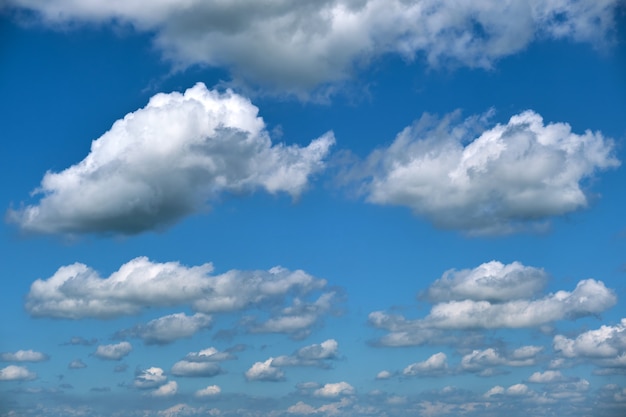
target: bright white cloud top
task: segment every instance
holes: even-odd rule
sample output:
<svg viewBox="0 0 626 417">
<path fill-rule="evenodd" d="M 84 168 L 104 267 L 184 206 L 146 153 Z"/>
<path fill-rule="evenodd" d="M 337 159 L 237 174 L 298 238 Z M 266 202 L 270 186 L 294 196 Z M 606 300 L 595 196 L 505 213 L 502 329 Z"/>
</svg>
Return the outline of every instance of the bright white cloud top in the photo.
<svg viewBox="0 0 626 417">
<path fill-rule="evenodd" d="M 425 217 L 441 228 L 463 230 L 476 234 L 502 234 L 539 226 L 549 217 L 561 215 L 586 207 L 589 203 L 581 183 L 598 171 L 619 166 L 620 162 L 613 155 L 613 141 L 596 132 L 573 133 L 567 123 L 545 123 L 540 115 L 530 110 L 511 117 L 507 124 L 500 124 L 476 134 L 486 122 L 489 114 L 457 122 L 458 114 L 451 114 L 438 121 L 428 114 L 401 132 L 390 146 L 373 152 L 366 162 L 365 174 L 372 177 L 367 186 L 367 200 L 373 203 L 410 207 L 416 214 Z"/>
<path fill-rule="evenodd" d="M 24 231 L 40 233 L 113 233 L 132 234 L 154 229 L 161 229 L 204 207 L 205 201 L 226 192 L 241 193 L 263 189 L 271 193 L 285 192 L 297 198 L 308 184 L 309 177 L 324 168 L 323 160 L 335 140 L 330 132 L 303 148 L 296 145 L 273 144 L 256 107 L 245 98 L 229 90 L 223 93 L 207 89 L 204 84 L 200 83 L 182 93 L 156 94 L 147 105 L 115 122 L 110 130 L 92 143 L 91 152 L 83 161 L 61 172 L 47 172 L 35 194 L 43 194 L 39 203 L 16 211 L 9 210 L 9 219 L 19 224 Z"/>
<path fill-rule="evenodd" d="M 72 0 L 57 0 L 42 2 L 35 0 L 9 0 L 12 4 L 38 12 L 46 23 L 56 25 L 78 21 L 96 23 L 118 21 L 129 24 L 139 31 L 155 31 L 155 45 L 178 66 L 201 64 L 231 68 L 233 79 L 284 91 L 301 94 L 319 85 L 348 79 L 356 68 L 384 54 L 396 54 L 408 60 L 423 56 L 431 66 L 449 62 L 475 67 L 490 67 L 495 60 L 522 50 L 535 39 L 569 39 L 579 42 L 596 42 L 604 38 L 614 27 L 614 12 L 620 0 L 542 0 L 474 1 L 461 4 L 453 0 L 429 0 L 413 1 L 391 0 L 324 0 L 311 3 L 275 0 L 269 2 L 215 1 L 191 0 L 187 1 L 169 0 L 153 2 L 148 9 L 141 0 L 76 2 Z"/>
</svg>

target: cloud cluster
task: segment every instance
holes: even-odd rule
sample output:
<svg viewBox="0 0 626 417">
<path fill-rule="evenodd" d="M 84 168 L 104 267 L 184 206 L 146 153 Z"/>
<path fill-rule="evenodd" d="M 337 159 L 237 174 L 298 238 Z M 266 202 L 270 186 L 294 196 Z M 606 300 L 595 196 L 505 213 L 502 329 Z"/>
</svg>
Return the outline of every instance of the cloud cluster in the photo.
<svg viewBox="0 0 626 417">
<path fill-rule="evenodd" d="M 30 350 L 19 350 L 13 353 L 9 352 L 1 353 L 0 356 L 0 360 L 8 362 L 39 362 L 48 360 L 49 356 L 44 353 L 36 351 Z"/>
<path fill-rule="evenodd" d="M 320 344 L 315 344 L 303 347 L 299 349 L 291 355 L 283 355 L 270 358 L 263 362 L 257 362 L 245 373 L 247 380 L 256 380 L 275 381 L 284 379 L 284 373 L 281 367 L 305 366 L 313 366 L 323 368 L 330 368 L 329 361 L 336 359 L 338 354 L 338 344 L 336 340 L 332 339 L 328 339 Z"/>
<path fill-rule="evenodd" d="M 56 0 L 42 2 L 35 0 L 8 0 L 10 5 L 38 12 L 44 22 L 57 27 L 65 23 L 84 22 L 100 23 L 114 21 L 130 24 L 137 30 L 155 33 L 155 44 L 175 65 L 184 67 L 195 64 L 229 68 L 235 81 L 264 86 L 272 90 L 301 94 L 314 87 L 347 79 L 359 67 L 373 59 L 391 53 L 409 60 L 424 58 L 432 67 L 450 62 L 473 67 L 490 67 L 495 60 L 522 50 L 536 38 L 569 39 L 581 42 L 598 42 L 612 31 L 619 0 L 542 0 L 493 2 L 487 1 L 458 2 L 453 0 L 327 0 L 312 2 L 295 2 L 284 0 L 268 2 L 188 0 L 184 2 L 173 0 L 158 1 L 147 8 L 141 0 L 129 0 L 125 2 Z"/>
<path fill-rule="evenodd" d="M 576 318 L 598 314 L 613 306 L 617 300 L 615 294 L 600 281 L 589 279 L 580 281 L 572 292 L 561 291 L 534 299 L 525 298 L 542 285 L 545 279 L 544 271 L 514 263 L 506 266 L 495 262 L 490 262 L 470 271 L 448 272 L 440 279 L 436 281 L 426 294 L 434 294 L 434 299 L 439 301 L 431 309 L 428 315 L 422 319 L 411 320 L 399 315 L 393 315 L 380 311 L 369 313 L 369 323 L 375 327 L 389 332 L 376 343 L 388 346 L 399 346 L 418 345 L 428 343 L 440 343 L 445 337 L 445 330 L 461 330 L 534 327 L 559 320 Z M 443 289 L 450 289 L 450 301 L 446 300 Z M 466 298 L 460 300 L 459 295 L 464 293 Z"/>
<path fill-rule="evenodd" d="M 18 223 L 24 231 L 40 233 L 113 233 L 132 234 L 165 227 L 202 208 L 206 201 L 224 192 L 239 193 L 263 189 L 271 193 L 285 192 L 297 198 L 306 187 L 310 176 L 324 167 L 323 160 L 335 140 L 331 132 L 313 141 L 306 148 L 293 145 L 273 144 L 256 107 L 245 98 L 229 90 L 223 93 L 207 89 L 204 84 L 199 83 L 183 92 L 161 93 L 152 97 L 147 106 L 129 114 L 114 123 L 111 129 L 92 143 L 90 154 L 80 162 L 60 172 L 47 172 L 35 193 L 42 195 L 39 203 L 8 212 L 8 220 Z"/>
<path fill-rule="evenodd" d="M 211 316 L 201 313 L 197 313 L 191 316 L 181 313 L 176 313 L 149 321 L 146 325 L 138 325 L 130 329 L 124 330 L 117 333 L 117 337 L 137 337 L 142 339 L 147 345 L 156 344 L 162 345 L 171 343 L 182 338 L 189 338 L 201 330 L 210 328 L 212 323 Z"/>
<path fill-rule="evenodd" d="M 139 371 L 136 375 L 133 384 L 134 387 L 140 389 L 150 389 L 159 387 L 167 382 L 167 378 L 164 373 L 163 369 L 156 367 L 151 367 L 144 370 Z"/>
<path fill-rule="evenodd" d="M 326 281 L 312 276 L 300 270 L 291 271 L 278 267 L 265 271 L 245 271 L 233 270 L 217 275 L 212 274 L 213 268 L 211 264 L 192 267 L 187 267 L 175 262 L 155 263 L 141 256 L 128 262 L 107 278 L 102 278 L 97 272 L 85 265 L 78 263 L 62 267 L 49 279 L 37 280 L 33 283 L 27 296 L 26 309 L 32 316 L 77 319 L 92 317 L 101 319 L 141 313 L 142 309 L 188 305 L 198 313 L 190 317 L 180 313 L 160 318 L 120 333 L 141 337 L 147 343 L 165 344 L 182 337 L 189 337 L 197 331 L 210 325 L 211 319 L 207 313 L 233 312 L 254 309 L 270 310 L 271 316 L 263 322 L 253 317 L 248 326 L 251 332 L 279 332 L 291 334 L 304 334 L 326 313 L 332 309 L 334 292 L 323 293 L 314 301 L 306 301 L 308 297 L 324 289 Z"/>
<path fill-rule="evenodd" d="M 113 360 L 118 361 L 128 355 L 133 350 L 132 345 L 128 342 L 124 341 L 116 344 L 102 345 L 98 346 L 94 355 L 95 356 L 101 359 L 108 360 Z"/>
<path fill-rule="evenodd" d="M 539 114 L 529 110 L 511 117 L 508 123 L 485 129 L 489 115 L 475 116 L 460 122 L 456 113 L 439 120 L 426 114 L 412 126 L 405 128 L 388 147 L 373 151 L 357 175 L 371 177 L 364 186 L 368 201 L 377 204 L 406 206 L 441 228 L 462 230 L 471 234 L 501 234 L 545 226 L 547 219 L 586 207 L 589 201 L 583 190 L 582 181 L 592 176 L 596 171 L 618 166 L 619 162 L 613 155 L 614 148 L 613 141 L 604 137 L 600 132 L 573 133 L 567 123 L 545 123 Z"/>
<path fill-rule="evenodd" d="M 603 325 L 598 329 L 586 331 L 573 338 L 569 338 L 562 335 L 556 335 L 553 340 L 553 349 L 565 358 L 587 362 L 591 361 L 601 368 L 596 372 L 601 374 L 606 373 L 626 373 L 626 319 L 622 319 L 620 323 L 614 326 Z"/>
</svg>

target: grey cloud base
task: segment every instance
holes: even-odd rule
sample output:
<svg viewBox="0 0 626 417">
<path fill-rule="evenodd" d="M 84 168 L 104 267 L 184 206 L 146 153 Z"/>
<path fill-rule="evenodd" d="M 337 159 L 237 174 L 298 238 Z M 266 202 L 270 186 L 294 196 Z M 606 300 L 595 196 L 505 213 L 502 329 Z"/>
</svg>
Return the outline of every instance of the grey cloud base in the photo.
<svg viewBox="0 0 626 417">
<path fill-rule="evenodd" d="M 7 217 L 9 221 L 17 223 L 25 232 L 78 234 L 83 233 L 110 233 L 133 234 L 167 227 L 188 215 L 204 208 L 207 201 L 223 193 L 248 193 L 261 189 L 271 193 L 285 192 L 296 198 L 303 192 L 311 175 L 323 169 L 323 161 L 334 141 L 333 133 L 328 133 L 303 148 L 296 145 L 273 144 L 257 109 L 249 100 L 230 91 L 222 93 L 208 89 L 200 82 L 183 93 L 161 93 L 152 97 L 147 106 L 134 112 L 115 122 L 110 130 L 93 142 L 88 156 L 79 163 L 58 173 L 47 172 L 35 194 L 43 195 L 38 203 L 18 210 L 9 210 Z"/>
</svg>

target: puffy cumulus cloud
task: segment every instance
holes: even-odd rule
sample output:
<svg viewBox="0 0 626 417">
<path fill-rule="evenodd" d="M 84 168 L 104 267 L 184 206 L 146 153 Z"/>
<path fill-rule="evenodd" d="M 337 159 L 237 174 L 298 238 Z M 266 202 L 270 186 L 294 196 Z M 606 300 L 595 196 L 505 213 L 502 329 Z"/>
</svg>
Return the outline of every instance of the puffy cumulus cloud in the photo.
<svg viewBox="0 0 626 417">
<path fill-rule="evenodd" d="M 167 226 L 202 208 L 206 201 L 224 192 L 239 193 L 263 189 L 271 193 L 286 192 L 297 198 L 304 189 L 311 175 L 324 167 L 323 160 L 335 140 L 331 132 L 313 141 L 306 147 L 279 144 L 273 145 L 257 108 L 246 99 L 230 91 L 223 93 L 210 90 L 200 83 L 183 93 L 157 94 L 151 98 L 147 106 L 134 112 L 115 122 L 110 130 L 92 143 L 91 151 L 83 161 L 60 172 L 47 172 L 35 193 L 43 196 L 37 204 L 8 212 L 8 220 L 18 223 L 24 231 L 39 233 L 112 233 L 132 234 Z"/>
<path fill-rule="evenodd" d="M 272 366 L 316 366 L 324 368 L 329 367 L 328 361 L 337 358 L 338 352 L 338 344 L 336 340 L 332 339 L 328 339 L 320 344 L 309 345 L 299 349 L 291 355 L 287 356 L 278 356 L 272 360 Z"/>
<path fill-rule="evenodd" d="M 528 382 L 537 383 L 551 383 L 560 382 L 566 380 L 566 379 L 560 371 L 548 370 L 544 372 L 535 372 L 529 377 Z"/>
<path fill-rule="evenodd" d="M 435 302 L 455 300 L 483 300 L 497 302 L 532 297 L 542 290 L 548 279 L 546 272 L 542 269 L 523 265 L 517 261 L 506 265 L 496 260 L 483 264 L 473 269 L 456 270 L 452 269 L 444 273 L 442 277 L 435 281 L 429 288 L 425 294 L 429 300 Z"/>
<path fill-rule="evenodd" d="M 289 414 L 302 415 L 320 414 L 325 415 L 353 415 L 353 412 L 356 411 L 357 415 L 364 415 L 359 411 L 365 411 L 363 410 L 353 410 L 346 409 L 354 403 L 348 398 L 344 397 L 338 401 L 324 404 L 316 408 L 302 401 L 300 401 L 290 407 L 285 411 Z M 366 414 L 372 414 L 371 412 Z"/>
<path fill-rule="evenodd" d="M 475 350 L 468 354 L 463 356 L 459 367 L 460 371 L 478 373 L 479 375 L 488 376 L 495 373 L 495 367 L 504 366 L 511 366 L 515 367 L 526 366 L 531 366 L 536 364 L 538 359 L 537 355 L 544 349 L 539 346 L 527 346 L 517 349 L 507 355 L 500 352 L 492 348 L 488 348 L 483 350 Z"/>
<path fill-rule="evenodd" d="M 44 353 L 36 351 L 30 350 L 19 350 L 15 352 L 7 352 L 0 354 L 0 360 L 10 362 L 39 362 L 48 360 L 49 356 Z"/>
<path fill-rule="evenodd" d="M 374 151 L 368 158 L 359 174 L 370 178 L 364 186 L 368 201 L 377 204 L 406 206 L 441 228 L 462 230 L 471 234 L 502 234 L 545 226 L 547 219 L 587 207 L 588 201 L 581 183 L 598 171 L 618 166 L 620 162 L 614 156 L 614 143 L 598 132 L 573 133 L 568 123 L 545 123 L 539 114 L 529 110 L 511 117 L 508 122 L 485 130 L 489 114 L 472 117 L 457 123 L 457 114 L 448 115 L 439 121 L 426 114 L 412 126 L 405 128 L 389 147 Z"/>
<path fill-rule="evenodd" d="M 626 319 L 622 319 L 620 323 L 614 326 L 603 325 L 598 329 L 586 331 L 573 338 L 569 338 L 562 335 L 556 335 L 553 340 L 553 346 L 554 350 L 564 357 L 578 360 L 591 361 L 602 369 L 595 372 L 599 373 L 624 373 L 623 369 L 626 368 Z"/>
<path fill-rule="evenodd" d="M 378 380 L 385 380 L 391 378 L 393 375 L 393 373 L 387 370 L 383 370 L 377 373 L 376 378 Z"/>
<path fill-rule="evenodd" d="M 615 12 L 620 0 L 542 0 L 493 2 L 481 1 L 459 3 L 454 0 L 328 0 L 313 2 L 274 1 L 270 3 L 257 1 L 208 2 L 200 0 L 177 1 L 167 0 L 156 2 L 147 9 L 141 0 L 131 0 L 122 2 L 57 0 L 42 2 L 35 0 L 9 0 L 8 4 L 38 12 L 44 22 L 56 27 L 65 23 L 86 22 L 99 23 L 112 21 L 128 23 L 138 30 L 154 33 L 156 46 L 177 66 L 197 64 L 229 68 L 235 80 L 254 85 L 260 84 L 274 90 L 300 94 L 313 87 L 347 79 L 360 66 L 377 57 L 388 54 L 396 54 L 410 60 L 421 57 L 434 66 L 449 62 L 474 67 L 490 67 L 496 59 L 521 51 L 536 38 L 565 39 L 586 42 L 595 42 L 604 38 L 614 27 Z"/>
<path fill-rule="evenodd" d="M 161 386 L 166 383 L 167 379 L 164 373 L 163 369 L 156 367 L 151 367 L 144 370 L 139 371 L 135 376 L 133 386 L 139 389 L 150 389 L 155 388 Z"/>
<path fill-rule="evenodd" d="M 423 362 L 419 362 L 408 365 L 403 371 L 402 374 L 406 376 L 431 376 L 442 375 L 448 372 L 447 356 L 442 351 L 433 355 Z"/>
<path fill-rule="evenodd" d="M 215 362 L 233 359 L 235 359 L 235 357 L 232 353 L 228 352 L 221 352 L 213 347 L 209 347 L 209 348 L 201 350 L 198 352 L 190 352 L 185 356 L 184 360 L 191 362 Z"/>
<path fill-rule="evenodd" d="M 0 381 L 19 381 L 32 380 L 37 378 L 37 374 L 27 369 L 26 367 L 13 365 L 6 366 L 8 367 L 0 369 Z"/>
<path fill-rule="evenodd" d="M 314 396 L 331 398 L 341 396 L 347 395 L 351 395 L 355 394 L 355 390 L 353 386 L 346 382 L 342 381 L 337 383 L 328 383 L 317 389 L 313 393 Z"/>
<path fill-rule="evenodd" d="M 300 270 L 291 271 L 278 267 L 265 271 L 245 271 L 233 270 L 217 275 L 212 274 L 213 266 L 208 264 L 188 268 L 176 262 L 156 263 L 141 256 L 128 262 L 107 278 L 102 278 L 97 272 L 85 265 L 78 263 L 62 267 L 51 277 L 45 280 L 39 279 L 32 284 L 26 300 L 26 309 L 32 316 L 77 319 L 90 317 L 107 318 L 140 313 L 142 309 L 186 305 L 201 313 L 235 312 L 250 309 L 269 309 L 273 315 L 264 323 L 251 323 L 252 331 L 304 332 L 332 307 L 333 293 L 324 293 L 315 301 L 310 302 L 305 299 L 324 289 L 326 281 L 312 276 Z M 208 316 L 197 314 L 192 316 L 175 315 L 156 320 L 138 329 L 139 335 L 151 343 L 165 343 L 183 335 L 189 336 L 194 328 L 202 328 L 210 323 Z M 276 308 L 286 304 L 293 296 L 292 305 L 281 310 Z M 185 326 L 179 330 L 173 327 L 184 322 Z"/>
<path fill-rule="evenodd" d="M 222 370 L 219 365 L 213 362 L 191 362 L 183 360 L 184 361 L 179 361 L 174 364 L 171 370 L 172 375 L 183 377 L 211 377 L 220 374 Z"/>
<path fill-rule="evenodd" d="M 197 313 L 191 316 L 181 313 L 176 313 L 149 321 L 146 325 L 138 325 L 130 329 L 118 332 L 118 336 L 123 337 L 139 337 L 147 344 L 158 344 L 162 345 L 170 343 L 182 338 L 189 338 L 199 331 L 211 327 L 212 321 L 211 316 L 201 313 Z"/>
<path fill-rule="evenodd" d="M 291 335 L 293 339 L 303 339 L 310 334 L 311 327 L 317 323 L 321 316 L 329 312 L 333 313 L 337 298 L 335 291 L 322 294 L 315 302 L 307 302 L 298 297 L 294 299 L 292 305 L 286 307 L 273 317 L 259 323 L 256 319 L 252 318 L 247 324 L 251 332 L 256 333 L 286 333 Z"/>
<path fill-rule="evenodd" d="M 108 360 L 114 360 L 118 361 L 128 355 L 132 350 L 132 345 L 128 342 L 124 341 L 116 344 L 102 345 L 98 346 L 94 355 L 95 356 L 101 359 Z"/>
<path fill-rule="evenodd" d="M 178 389 L 178 385 L 176 381 L 170 381 L 166 383 L 157 388 L 156 390 L 152 391 L 150 395 L 156 397 L 168 397 L 173 395 L 176 394 L 176 393 Z"/>
<path fill-rule="evenodd" d="M 68 365 L 68 369 L 82 369 L 87 367 L 87 365 L 80 359 L 74 359 L 76 360 L 72 360 Z"/>
<path fill-rule="evenodd" d="M 213 397 L 219 395 L 221 392 L 221 388 L 217 385 L 211 385 L 204 388 L 196 391 L 195 396 L 198 397 L 202 398 L 207 397 Z"/>
<path fill-rule="evenodd" d="M 387 346 L 406 346 L 430 343 L 436 344 L 452 342 L 454 338 L 449 335 L 450 330 L 465 331 L 483 329 L 536 327 L 558 320 L 571 319 L 598 314 L 613 306 L 617 300 L 614 292 L 606 287 L 603 282 L 592 279 L 579 281 L 574 291 L 560 291 L 535 299 L 510 299 L 510 288 L 503 288 L 504 296 L 498 296 L 496 289 L 500 283 L 486 284 L 497 295 L 486 295 L 492 299 L 502 299 L 502 302 L 469 299 L 446 301 L 443 297 L 443 292 L 436 292 L 442 301 L 432 306 L 428 315 L 421 319 L 410 320 L 400 315 L 389 314 L 383 311 L 376 311 L 369 314 L 368 321 L 373 327 L 386 330 L 387 334 L 377 340 L 375 344 Z M 528 347 L 529 351 L 516 351 L 517 359 L 523 359 L 524 355 L 533 355 L 532 349 Z M 439 287 L 451 286 L 451 279 L 447 282 L 437 281 Z M 458 298 L 458 291 L 450 290 L 450 298 Z M 524 268 L 520 264 L 515 268 Z"/>
<path fill-rule="evenodd" d="M 272 365 L 274 358 L 270 358 L 263 362 L 256 362 L 245 372 L 245 376 L 248 381 L 279 381 L 284 380 L 284 372 L 279 368 Z"/>
</svg>

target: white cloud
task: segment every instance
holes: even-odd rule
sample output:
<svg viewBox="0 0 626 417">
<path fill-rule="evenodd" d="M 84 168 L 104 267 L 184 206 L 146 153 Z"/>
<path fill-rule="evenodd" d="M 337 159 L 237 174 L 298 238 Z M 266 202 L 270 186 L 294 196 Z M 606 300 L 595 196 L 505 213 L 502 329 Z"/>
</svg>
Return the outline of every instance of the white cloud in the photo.
<svg viewBox="0 0 626 417">
<path fill-rule="evenodd" d="M 158 387 L 166 383 L 167 378 L 164 374 L 164 372 L 161 368 L 155 367 L 151 367 L 141 371 L 136 375 L 133 383 L 134 387 L 141 389 L 149 389 Z"/>
<path fill-rule="evenodd" d="M 213 362 L 191 362 L 183 360 L 175 363 L 170 371 L 172 375 L 184 377 L 211 377 L 221 373 L 221 369 L 219 365 Z"/>
<path fill-rule="evenodd" d="M 291 355 L 287 356 L 279 356 L 273 359 L 272 366 L 309 366 L 328 367 L 328 360 L 336 359 L 338 352 L 338 344 L 336 340 L 332 339 L 328 339 L 320 344 L 315 344 L 303 347 L 298 350 Z"/>
<path fill-rule="evenodd" d="M 252 367 L 245 372 L 245 376 L 247 380 L 251 381 L 255 380 L 264 381 L 279 381 L 284 379 L 284 375 L 283 371 L 276 367 L 272 366 L 272 362 L 275 358 L 270 358 L 263 362 L 257 362 L 252 365 Z"/>
<path fill-rule="evenodd" d="M 528 382 L 537 383 L 551 383 L 564 381 L 566 379 L 560 371 L 548 370 L 544 372 L 535 372 L 529 377 Z"/>
<path fill-rule="evenodd" d="M 484 397 L 488 398 L 493 396 L 496 395 L 500 395 L 504 393 L 505 391 L 504 387 L 500 386 L 495 386 L 490 389 L 484 394 Z"/>
<path fill-rule="evenodd" d="M 0 354 L 0 360 L 10 362 L 39 362 L 48 360 L 49 356 L 43 353 L 37 351 L 29 350 L 19 350 L 13 353 L 9 352 Z"/>
<path fill-rule="evenodd" d="M 215 385 L 211 385 L 197 391 L 196 391 L 195 395 L 198 397 L 213 397 L 218 395 L 221 393 L 221 389 L 219 386 Z"/>
<path fill-rule="evenodd" d="M 330 397 L 328 398 L 337 397 L 343 395 L 351 395 L 355 393 L 355 388 L 348 383 L 343 381 L 336 383 L 328 383 L 313 392 L 313 396 L 324 397 Z"/>
<path fill-rule="evenodd" d="M 162 385 L 151 393 L 152 396 L 159 397 L 165 397 L 175 395 L 178 389 L 178 385 L 176 381 L 170 381 Z"/>
<path fill-rule="evenodd" d="M 223 93 L 210 90 L 200 83 L 183 93 L 157 94 L 151 98 L 147 106 L 134 112 L 115 122 L 110 130 L 92 143 L 91 151 L 83 161 L 60 172 L 47 172 L 35 194 L 43 195 L 38 203 L 8 213 L 8 219 L 19 224 L 24 231 L 40 233 L 114 233 L 131 234 L 165 227 L 202 208 L 206 202 L 224 192 L 238 193 L 264 189 L 269 193 L 287 192 L 295 198 L 303 192 L 311 175 L 324 167 L 323 161 L 334 141 L 333 133 L 327 133 L 303 148 L 296 145 L 273 144 L 256 107 L 245 98 L 230 91 Z"/>
<path fill-rule="evenodd" d="M 85 368 L 88 366 L 80 359 L 74 359 L 76 360 L 72 360 L 68 365 L 68 368 L 71 369 L 80 369 Z"/>
<path fill-rule="evenodd" d="M 379 380 L 383 380 L 391 378 L 393 375 L 390 371 L 384 370 L 382 371 L 381 371 L 376 375 L 376 379 Z"/>
<path fill-rule="evenodd" d="M 525 384 L 516 384 L 507 388 L 506 392 L 508 395 L 517 396 L 523 396 L 528 395 L 530 390 L 529 389 Z"/>
<path fill-rule="evenodd" d="M 45 22 L 57 28 L 62 23 L 87 22 L 100 23 L 114 21 L 131 24 L 137 30 L 155 33 L 155 45 L 177 66 L 200 64 L 229 68 L 234 79 L 267 86 L 272 90 L 298 93 L 322 84 L 347 79 L 360 66 L 382 55 L 395 54 L 410 60 L 423 57 L 432 66 L 450 62 L 473 67 L 490 67 L 496 59 L 521 51 L 537 38 L 566 39 L 582 42 L 596 42 L 606 37 L 613 27 L 618 0 L 540 0 L 495 2 L 487 1 L 458 2 L 453 0 L 428 0 L 416 1 L 394 0 L 327 0 L 319 2 L 294 2 L 283 0 L 271 2 L 208 2 L 200 0 L 165 0 L 152 3 L 148 9 L 141 0 L 129 0 L 125 2 L 57 0 L 42 2 L 35 0 L 9 0 L 10 4 L 39 12 Z"/>
<path fill-rule="evenodd" d="M 626 350 L 626 319 L 622 319 L 620 324 L 613 326 L 602 325 L 599 329 L 587 331 L 579 335 L 573 340 L 561 335 L 555 335 L 553 343 L 554 349 L 566 357 L 575 357 L 604 358 L 613 357 L 618 355 Z"/>
<path fill-rule="evenodd" d="M 101 359 L 110 360 L 120 360 L 124 357 L 128 355 L 132 350 L 132 345 L 128 342 L 124 341 L 116 344 L 102 345 L 98 346 L 94 355 L 95 356 Z"/>
<path fill-rule="evenodd" d="M 545 123 L 540 115 L 529 110 L 511 117 L 508 123 L 483 130 L 489 114 L 471 117 L 460 123 L 456 122 L 457 114 L 448 115 L 441 122 L 427 115 L 414 125 L 404 129 L 390 146 L 373 152 L 366 162 L 360 175 L 372 177 L 365 186 L 368 201 L 373 203 L 406 206 L 441 228 L 462 230 L 472 234 L 499 234 L 545 226 L 547 219 L 587 207 L 588 201 L 580 183 L 598 171 L 618 166 L 619 162 L 613 155 L 613 141 L 588 130 L 582 134 L 573 133 L 567 123 Z"/>
<path fill-rule="evenodd" d="M 369 314 L 368 319 L 372 326 L 389 331 L 387 335 L 378 340 L 379 344 L 390 346 L 405 346 L 429 343 L 438 343 L 445 338 L 443 330 L 461 330 L 534 327 L 557 320 L 572 319 L 597 314 L 613 306 L 617 300 L 615 294 L 600 281 L 589 279 L 580 281 L 572 292 L 560 291 L 537 300 L 515 300 L 499 303 L 469 300 L 442 302 L 434 305 L 428 315 L 422 319 L 410 320 L 398 315 L 391 315 L 381 311 L 376 311 Z M 520 351 L 516 353 L 519 359 L 530 352 Z"/>
<path fill-rule="evenodd" d="M 20 366 L 10 365 L 0 370 L 0 381 L 17 381 L 32 380 L 37 378 L 37 374 L 28 370 L 27 368 Z"/>
<path fill-rule="evenodd" d="M 26 309 L 32 316 L 77 319 L 90 317 L 106 318 L 135 314 L 146 308 L 167 307 L 182 305 L 190 305 L 192 309 L 204 313 L 228 312 L 279 306 L 286 303 L 291 295 L 302 297 L 323 289 L 326 285 L 326 281 L 312 276 L 300 270 L 292 271 L 277 267 L 264 271 L 244 271 L 232 270 L 219 275 L 212 275 L 213 266 L 209 264 L 188 268 L 176 262 L 155 263 L 142 256 L 128 262 L 107 278 L 101 278 L 99 274 L 87 266 L 79 263 L 62 267 L 48 280 L 36 280 L 31 286 L 26 303 Z M 271 317 L 262 330 L 302 331 L 316 322 L 330 307 L 332 293 L 324 294 L 315 302 L 296 301 L 292 307 L 277 313 L 279 318 Z M 154 325 L 143 329 L 152 341 L 167 340 L 160 325 L 176 322 L 177 318 L 170 318 L 162 322 L 157 320 Z M 300 314 L 307 319 L 296 323 L 283 322 L 282 316 L 297 318 L 296 314 Z M 189 323 L 205 322 L 204 316 L 196 315 L 186 319 Z"/>
<path fill-rule="evenodd" d="M 457 300 L 482 300 L 498 302 L 530 297 L 534 296 L 543 289 L 548 279 L 547 275 L 543 269 L 525 266 L 518 262 L 504 265 L 496 260 L 483 264 L 473 269 L 456 270 L 452 269 L 447 271 L 429 287 L 426 293 L 428 299 L 434 302 Z"/>
<path fill-rule="evenodd" d="M 463 356 L 460 365 L 460 370 L 468 372 L 476 372 L 482 375 L 491 375 L 494 371 L 493 367 L 504 366 L 511 366 L 518 367 L 535 365 L 537 361 L 537 356 L 544 348 L 537 346 L 526 346 L 515 350 L 509 355 L 503 354 L 492 347 L 482 350 L 474 350 L 470 353 Z"/>
<path fill-rule="evenodd" d="M 236 358 L 234 355 L 228 352 L 219 352 L 215 347 L 210 347 L 196 352 L 191 352 L 186 355 L 184 359 L 191 362 L 214 362 L 228 360 Z"/>
<path fill-rule="evenodd" d="M 417 376 L 415 375 L 425 376 L 442 375 L 446 373 L 448 369 L 447 357 L 442 351 L 433 355 L 423 362 L 414 363 L 406 367 L 403 371 L 403 375 L 408 376 Z"/>
<path fill-rule="evenodd" d="M 119 335 L 139 337 L 147 344 L 167 344 L 182 338 L 190 338 L 196 333 L 201 330 L 210 328 L 212 323 L 211 316 L 201 313 L 197 313 L 191 316 L 181 313 L 173 314 L 149 321 L 146 325 L 138 325 L 131 329 L 120 332 Z"/>
</svg>

